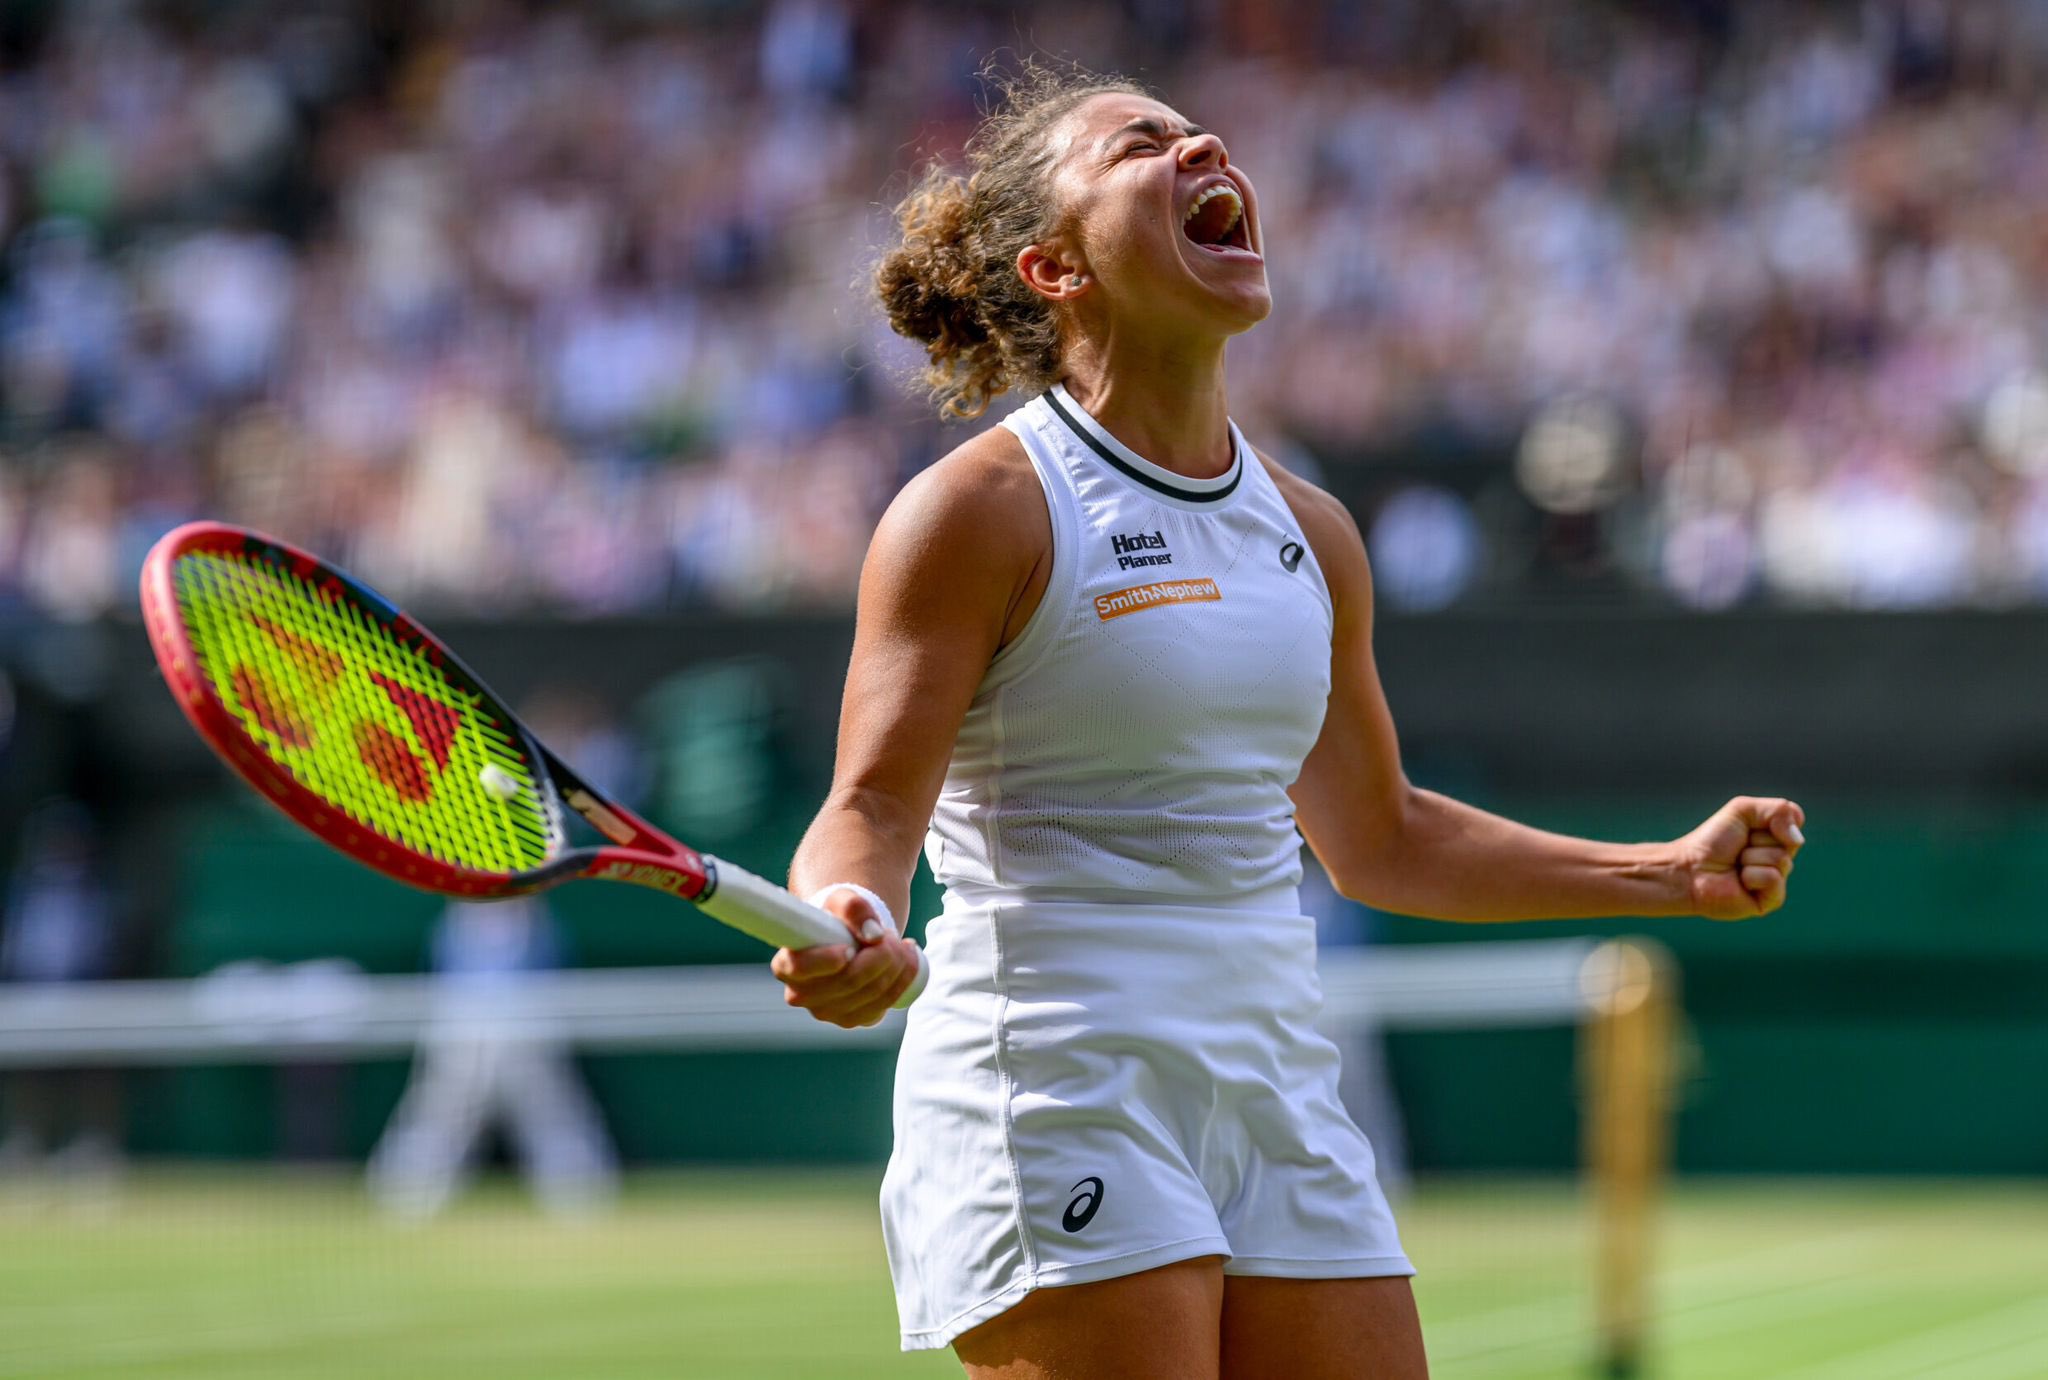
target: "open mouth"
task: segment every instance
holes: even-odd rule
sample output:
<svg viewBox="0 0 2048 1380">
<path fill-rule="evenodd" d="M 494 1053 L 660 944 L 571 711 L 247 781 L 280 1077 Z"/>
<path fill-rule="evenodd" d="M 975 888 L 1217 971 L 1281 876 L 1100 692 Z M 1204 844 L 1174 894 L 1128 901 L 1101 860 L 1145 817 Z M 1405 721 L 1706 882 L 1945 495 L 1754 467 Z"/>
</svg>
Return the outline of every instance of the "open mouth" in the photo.
<svg viewBox="0 0 2048 1380">
<path fill-rule="evenodd" d="M 1235 187 L 1226 182 L 1217 182 L 1205 189 L 1195 200 L 1184 215 L 1183 233 L 1198 246 L 1216 252 L 1235 250 L 1249 252 L 1251 248 L 1242 200 Z"/>
</svg>

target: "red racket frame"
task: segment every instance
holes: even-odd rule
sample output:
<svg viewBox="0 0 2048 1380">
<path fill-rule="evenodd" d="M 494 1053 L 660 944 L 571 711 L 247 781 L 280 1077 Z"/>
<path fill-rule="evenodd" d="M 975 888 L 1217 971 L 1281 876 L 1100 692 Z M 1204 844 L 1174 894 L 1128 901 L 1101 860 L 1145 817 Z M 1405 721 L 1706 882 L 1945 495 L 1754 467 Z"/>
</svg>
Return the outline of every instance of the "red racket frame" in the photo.
<svg viewBox="0 0 2048 1380">
<path fill-rule="evenodd" d="M 195 521 L 166 534 L 149 553 L 141 577 L 141 600 L 146 630 L 166 684 L 195 730 L 239 775 L 284 814 L 338 850 L 398 882 L 446 895 L 485 898 L 525 894 L 578 877 L 628 882 L 694 901 L 707 899 L 716 886 L 716 864 L 588 787 L 506 710 L 490 722 L 518 738 L 538 768 L 556 813 L 578 791 L 588 799 L 572 806 L 612 841 L 609 845 L 569 851 L 536 870 L 500 873 L 457 867 L 391 842 L 325 801 L 254 744 L 201 669 L 178 608 L 173 571 L 180 556 L 203 552 L 257 556 L 288 569 L 329 598 L 357 603 L 402 642 L 417 649 L 453 682 L 499 707 L 502 703 L 446 645 L 348 574 L 285 542 L 228 524 Z"/>
</svg>

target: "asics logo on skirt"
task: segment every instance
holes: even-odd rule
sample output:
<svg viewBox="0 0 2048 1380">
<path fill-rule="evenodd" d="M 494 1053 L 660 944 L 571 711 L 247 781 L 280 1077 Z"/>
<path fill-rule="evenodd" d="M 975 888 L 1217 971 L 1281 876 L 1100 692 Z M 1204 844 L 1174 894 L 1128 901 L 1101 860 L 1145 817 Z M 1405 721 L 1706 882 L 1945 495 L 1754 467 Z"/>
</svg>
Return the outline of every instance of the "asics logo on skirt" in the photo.
<svg viewBox="0 0 2048 1380">
<path fill-rule="evenodd" d="M 1069 1233 L 1077 1232 L 1086 1227 L 1096 1214 L 1101 1204 L 1104 1193 L 1104 1185 L 1101 1178 L 1090 1176 L 1076 1183 L 1072 1188 L 1077 1194 L 1067 1206 L 1062 1217 L 1062 1226 Z M 1078 1192 L 1085 1188 L 1087 1192 Z"/>
</svg>

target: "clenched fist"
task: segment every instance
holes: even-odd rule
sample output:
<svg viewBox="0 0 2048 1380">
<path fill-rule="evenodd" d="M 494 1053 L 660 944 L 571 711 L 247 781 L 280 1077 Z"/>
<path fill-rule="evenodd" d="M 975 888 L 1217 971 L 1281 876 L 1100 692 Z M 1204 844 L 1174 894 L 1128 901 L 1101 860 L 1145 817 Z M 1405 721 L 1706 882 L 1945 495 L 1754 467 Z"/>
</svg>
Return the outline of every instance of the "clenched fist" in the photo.
<svg viewBox="0 0 2048 1380">
<path fill-rule="evenodd" d="M 1688 877 L 1692 908 L 1697 914 L 1717 920 L 1740 920 L 1771 913 L 1784 903 L 1793 861 L 1803 844 L 1804 810 L 1787 799 L 1736 797 L 1678 843 L 1679 855 Z"/>
</svg>

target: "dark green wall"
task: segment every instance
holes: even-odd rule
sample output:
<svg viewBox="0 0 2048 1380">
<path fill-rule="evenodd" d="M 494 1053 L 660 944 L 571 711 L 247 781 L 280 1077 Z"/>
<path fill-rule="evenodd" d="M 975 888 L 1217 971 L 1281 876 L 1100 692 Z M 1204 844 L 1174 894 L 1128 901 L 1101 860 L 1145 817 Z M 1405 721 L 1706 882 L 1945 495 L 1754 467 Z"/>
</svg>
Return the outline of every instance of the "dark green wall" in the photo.
<svg viewBox="0 0 2048 1380">
<path fill-rule="evenodd" d="M 1678 1147 L 1681 1167 L 1700 1170 L 2038 1173 L 2048 1169 L 2048 1017 L 2047 875 L 2033 861 L 2048 855 L 2048 811 L 1983 809 L 1922 818 L 1907 807 L 1814 802 L 1810 846 L 1795 877 L 1795 901 L 1776 916 L 1735 926 L 1698 921 L 1486 928 L 1388 920 L 1388 942 L 1452 942 L 1574 932 L 1654 934 L 1676 953 L 1685 984 L 1688 1023 Z M 623 1149 L 639 1159 L 867 1158 L 886 1153 L 888 1059 L 872 1053 L 839 1055 L 611 1056 L 589 1062 Z M 193 974 L 238 956 L 290 961 L 347 951 L 375 971 L 416 967 L 437 902 L 359 871 L 254 810 L 228 809 L 193 821 L 175 968 Z M 1571 1164 L 1577 1132 L 1572 1036 L 1544 1031 L 1396 1034 L 1391 1053 L 1419 1165 L 1514 1170 Z M 761 956 L 751 943 L 650 892 L 591 884 L 554 893 L 582 963 L 751 961 Z M 276 1071 L 210 1070 L 161 1075 L 194 1096 L 185 1102 L 158 1088 L 162 1144 L 211 1153 L 266 1153 L 278 1146 Z M 1667 835 L 1694 821 L 1677 810 L 1609 801 L 1573 808 L 1529 804 L 1516 812 L 1541 824 L 1622 839 Z M 400 1086 L 397 1067 L 377 1064 L 349 1076 L 348 1148 L 366 1147 Z M 771 867 L 792 835 L 764 836 L 756 862 Z"/>
<path fill-rule="evenodd" d="M 1794 874 L 1791 903 L 1772 917 L 1730 926 L 1697 920 L 1506 928 L 1509 933 L 1651 933 L 1675 952 L 1683 981 L 1687 1024 L 1678 1131 L 1678 1163 L 1691 1170 L 2040 1174 L 2048 1168 L 2048 871 L 2048 810 L 2033 807 L 1921 809 L 1909 803 L 1851 803 L 1823 797 L 1810 801 L 1809 845 Z M 1569 1153 L 1576 1123 L 1543 1110 L 1575 1095 L 1559 1034 L 1397 1035 L 1392 1049 L 1395 1076 L 1410 1110 L 1418 1160 L 1456 1167 L 1511 1168 Z M 1549 827 L 1622 839 L 1668 836 L 1696 820 L 1682 811 L 1607 803 L 1576 808 L 1531 804 L 1509 810 Z M 1397 920 L 1387 926 L 1396 943 L 1498 937 L 1504 930 Z"/>
</svg>

